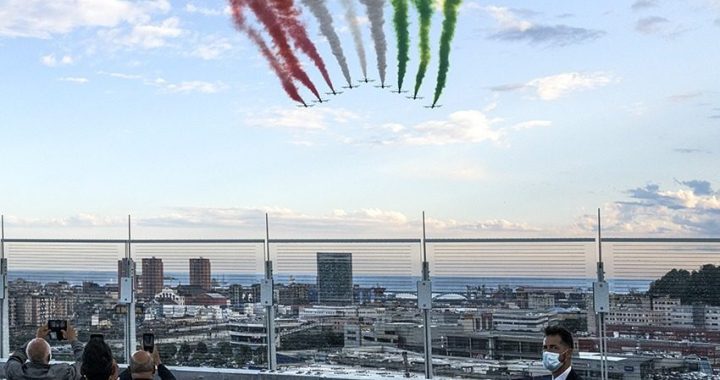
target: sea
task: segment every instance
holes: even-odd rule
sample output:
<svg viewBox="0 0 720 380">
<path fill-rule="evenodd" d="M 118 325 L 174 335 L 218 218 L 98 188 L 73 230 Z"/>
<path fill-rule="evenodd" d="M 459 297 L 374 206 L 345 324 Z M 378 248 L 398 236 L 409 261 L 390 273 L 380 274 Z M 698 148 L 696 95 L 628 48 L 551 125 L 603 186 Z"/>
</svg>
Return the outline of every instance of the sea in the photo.
<svg viewBox="0 0 720 380">
<path fill-rule="evenodd" d="M 553 278 L 519 277 L 489 277 L 431 276 L 433 291 L 439 293 L 465 293 L 468 286 L 477 287 L 485 286 L 487 290 L 503 287 L 515 288 L 524 286 L 576 288 L 585 291 L 591 290 L 594 279 L 590 278 Z M 84 282 L 92 282 L 102 285 L 117 283 L 117 273 L 113 271 L 50 271 L 17 270 L 8 272 L 8 281 L 22 280 L 39 282 L 44 284 L 63 281 L 73 285 L 80 285 Z M 386 291 L 398 293 L 412 293 L 416 291 L 416 282 L 420 280 L 420 276 L 385 276 L 353 274 L 353 283 L 363 288 L 376 287 L 384 287 Z M 212 279 L 221 287 L 225 287 L 235 284 L 246 286 L 259 283 L 264 274 L 231 273 L 213 272 Z M 611 278 L 607 280 L 611 292 L 618 293 L 643 292 L 648 290 L 653 279 L 617 279 Z M 316 275 L 293 275 L 279 274 L 274 276 L 275 283 L 283 284 L 296 283 L 316 283 Z M 189 285 L 189 274 L 185 272 L 165 272 L 165 286 Z"/>
</svg>

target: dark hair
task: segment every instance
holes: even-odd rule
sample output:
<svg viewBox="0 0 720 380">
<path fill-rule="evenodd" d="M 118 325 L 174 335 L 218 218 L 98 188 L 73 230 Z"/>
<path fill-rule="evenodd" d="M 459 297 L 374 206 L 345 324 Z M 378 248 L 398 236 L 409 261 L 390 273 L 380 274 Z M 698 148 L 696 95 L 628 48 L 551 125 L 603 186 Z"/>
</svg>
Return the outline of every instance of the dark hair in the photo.
<svg viewBox="0 0 720 380">
<path fill-rule="evenodd" d="M 97 339 L 91 339 L 86 345 L 82 355 L 81 374 L 88 380 L 107 380 L 112 374 L 114 369 L 113 362 L 113 356 L 110 347 L 104 341 Z"/>
<path fill-rule="evenodd" d="M 545 336 L 560 336 L 562 342 L 568 346 L 572 349 L 574 347 L 572 334 L 565 328 L 559 325 L 555 325 L 553 326 L 549 326 L 545 328 L 544 332 Z"/>
</svg>

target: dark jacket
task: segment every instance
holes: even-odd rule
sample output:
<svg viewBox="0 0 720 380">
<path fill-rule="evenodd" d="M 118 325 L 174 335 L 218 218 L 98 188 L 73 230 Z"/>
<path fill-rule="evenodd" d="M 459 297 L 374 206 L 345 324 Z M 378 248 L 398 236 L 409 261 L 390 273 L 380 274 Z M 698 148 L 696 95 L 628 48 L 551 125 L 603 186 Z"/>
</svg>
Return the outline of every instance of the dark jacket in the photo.
<svg viewBox="0 0 720 380">
<path fill-rule="evenodd" d="M 26 349 L 27 343 L 23 348 L 12 353 L 5 365 L 5 374 L 8 380 L 77 380 L 81 379 L 80 368 L 80 362 L 83 351 L 83 344 L 76 340 L 71 342 L 70 341 L 76 362 L 72 365 L 67 363 L 45 364 L 27 362 Z"/>
<path fill-rule="evenodd" d="M 582 377 L 579 376 L 575 370 L 571 368 L 571 371 L 569 372 L 567 377 L 566 380 L 582 380 Z"/>
<path fill-rule="evenodd" d="M 157 365 L 157 371 L 154 377 L 157 379 L 158 375 L 161 380 L 176 380 L 175 376 L 172 373 L 164 364 Z M 119 376 L 119 380 L 130 380 L 132 379 L 129 368 L 122 372 Z"/>
</svg>

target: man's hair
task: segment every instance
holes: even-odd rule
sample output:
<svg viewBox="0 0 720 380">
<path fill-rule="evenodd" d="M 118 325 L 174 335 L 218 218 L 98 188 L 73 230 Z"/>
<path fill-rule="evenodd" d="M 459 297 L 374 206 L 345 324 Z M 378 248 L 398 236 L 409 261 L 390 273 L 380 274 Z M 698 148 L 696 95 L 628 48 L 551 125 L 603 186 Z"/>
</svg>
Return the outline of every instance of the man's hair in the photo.
<svg viewBox="0 0 720 380">
<path fill-rule="evenodd" d="M 155 371 L 155 366 L 153 361 L 151 357 L 148 357 L 149 360 L 143 361 L 142 362 L 135 360 L 135 355 L 143 351 L 139 351 L 132 355 L 130 359 L 130 363 L 129 366 L 131 374 L 140 373 L 146 373 Z"/>
<path fill-rule="evenodd" d="M 86 345 L 83 352 L 82 357 L 81 374 L 88 380 L 107 380 L 114 372 L 113 357 L 110 347 L 105 342 L 98 339 L 91 339 Z"/>
<path fill-rule="evenodd" d="M 50 360 L 51 354 L 51 348 L 49 344 L 45 339 L 41 338 L 35 338 L 29 342 L 26 348 L 26 354 L 28 358 L 31 362 L 40 363 L 44 363 L 45 360 Z"/>
<path fill-rule="evenodd" d="M 562 342 L 572 349 L 574 347 L 572 334 L 565 328 L 559 325 L 549 326 L 545 328 L 544 332 L 545 336 L 560 336 Z"/>
</svg>

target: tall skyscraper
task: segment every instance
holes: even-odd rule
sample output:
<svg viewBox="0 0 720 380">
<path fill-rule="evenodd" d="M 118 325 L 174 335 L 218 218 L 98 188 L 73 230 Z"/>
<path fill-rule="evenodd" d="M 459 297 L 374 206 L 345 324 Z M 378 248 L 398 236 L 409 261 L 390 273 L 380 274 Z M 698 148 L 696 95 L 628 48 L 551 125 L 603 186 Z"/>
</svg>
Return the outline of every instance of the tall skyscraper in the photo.
<svg viewBox="0 0 720 380">
<path fill-rule="evenodd" d="M 189 261 L 190 283 L 191 286 L 197 286 L 205 290 L 210 290 L 212 286 L 211 283 L 211 267 L 210 260 L 205 258 L 190 258 Z"/>
<path fill-rule="evenodd" d="M 162 259 L 153 257 L 151 258 L 142 258 L 142 273 L 143 295 L 147 297 L 152 297 L 156 294 L 161 292 L 164 286 L 164 276 Z"/>
<path fill-rule="evenodd" d="M 317 271 L 318 299 L 319 303 L 333 305 L 351 304 L 353 299 L 352 259 L 352 253 L 335 253 L 317 252 Z"/>
<path fill-rule="evenodd" d="M 118 284 L 122 283 L 121 282 L 121 278 L 126 277 L 128 276 L 128 272 L 127 263 L 128 259 L 127 258 L 123 258 L 120 260 L 118 260 Z M 132 265 L 134 270 L 136 268 L 136 264 L 134 261 Z"/>
</svg>

